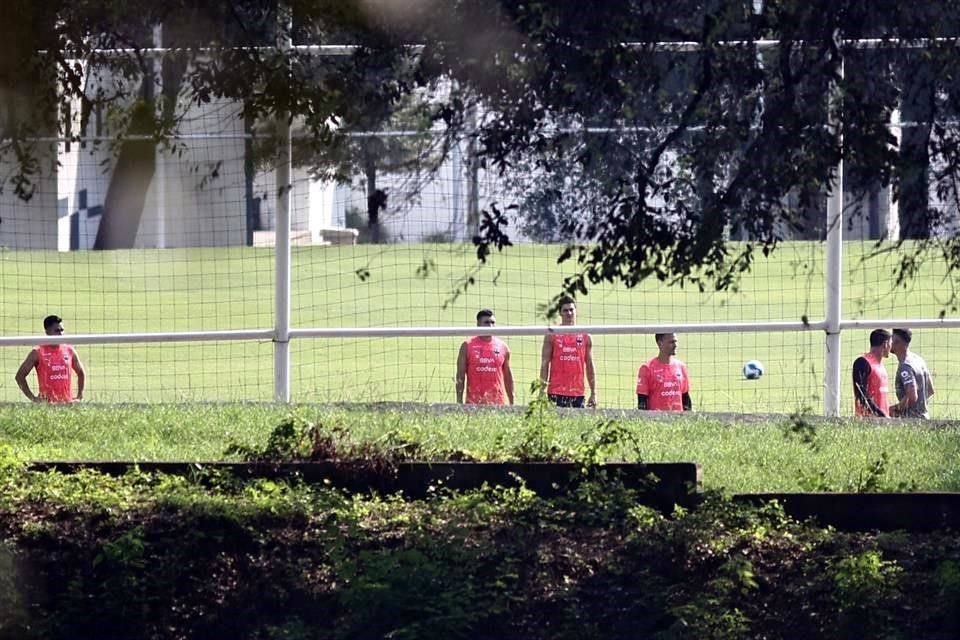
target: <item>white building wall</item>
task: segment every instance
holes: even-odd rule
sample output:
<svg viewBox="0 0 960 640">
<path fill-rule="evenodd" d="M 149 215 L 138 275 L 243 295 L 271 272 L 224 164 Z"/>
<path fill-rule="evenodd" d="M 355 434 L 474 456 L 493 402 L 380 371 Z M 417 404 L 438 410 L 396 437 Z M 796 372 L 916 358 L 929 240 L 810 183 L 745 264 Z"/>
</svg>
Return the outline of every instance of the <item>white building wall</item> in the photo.
<svg viewBox="0 0 960 640">
<path fill-rule="evenodd" d="M 342 227 L 342 220 L 338 221 L 334 219 L 334 203 L 339 186 L 334 183 L 313 180 L 304 168 L 294 168 L 291 172 L 291 232 L 309 232 L 319 243 L 322 239 L 323 229 Z M 254 178 L 254 194 L 260 201 L 260 219 L 262 230 L 275 231 L 275 223 L 277 200 L 277 192 L 275 171 L 260 171 Z"/>
<path fill-rule="evenodd" d="M 246 243 L 247 216 L 246 211 L 244 161 L 245 151 L 244 133 L 239 104 L 225 100 L 214 100 L 201 106 L 191 106 L 181 121 L 179 139 L 172 150 L 157 149 L 154 171 L 147 190 L 134 246 L 138 248 L 242 245 Z M 62 221 L 57 230 L 56 247 L 61 249 L 93 249 L 120 147 L 110 140 L 114 133 L 108 130 L 105 115 L 94 113 L 91 117 L 84 135 L 91 140 L 88 144 L 61 143 L 59 158 L 62 166 L 57 186 L 68 220 Z M 89 75 L 87 91 L 93 93 L 104 79 Z M 71 112 L 78 114 L 81 108 L 78 100 Z M 131 95 L 137 95 L 137 86 L 127 87 Z M 71 238 L 71 222 L 79 233 Z M 73 127 L 79 128 L 79 120 L 75 118 Z"/>
<path fill-rule="evenodd" d="M 9 154 L 0 155 L 0 177 L 3 181 L 0 193 L 0 248 L 26 250 L 56 250 L 58 246 L 58 229 L 65 225 L 69 228 L 67 204 L 58 200 L 57 179 L 58 173 L 55 160 L 55 144 L 36 145 L 33 152 L 37 155 L 39 172 L 31 178 L 32 195 L 29 200 L 24 200 L 17 195 L 10 179 L 18 170 L 16 159 Z"/>
<path fill-rule="evenodd" d="M 57 249 L 58 231 L 61 216 L 65 216 L 67 211 L 66 203 L 58 201 L 56 145 L 52 142 L 37 142 L 27 146 L 27 151 L 36 162 L 34 174 L 25 177 L 29 181 L 21 186 L 31 195 L 27 201 L 17 195 L 14 179 L 21 170 L 12 146 L 8 143 L 0 143 L 0 249 Z M 18 91 L 17 87 L 0 87 L 0 104 L 5 117 L 12 121 L 36 108 L 28 94 Z"/>
<path fill-rule="evenodd" d="M 247 226 L 244 165 L 245 145 L 239 105 L 225 101 L 204 105 L 204 110 L 217 114 L 216 118 L 198 113 L 184 120 L 180 133 L 186 137 L 177 144 L 183 146 L 175 153 L 160 151 L 157 155 L 157 167 L 148 192 L 136 244 L 137 248 L 215 246 L 239 246 L 245 244 Z M 190 136 L 225 136 L 190 140 Z"/>
</svg>

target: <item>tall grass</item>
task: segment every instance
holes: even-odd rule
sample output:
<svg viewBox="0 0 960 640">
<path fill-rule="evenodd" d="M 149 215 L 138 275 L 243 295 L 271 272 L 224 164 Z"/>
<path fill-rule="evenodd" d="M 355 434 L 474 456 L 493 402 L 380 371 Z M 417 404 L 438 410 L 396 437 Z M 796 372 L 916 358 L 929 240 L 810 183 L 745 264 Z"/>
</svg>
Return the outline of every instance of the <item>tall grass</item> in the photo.
<svg viewBox="0 0 960 640">
<path fill-rule="evenodd" d="M 355 440 L 377 440 L 390 431 L 424 444 L 426 450 L 466 450 L 480 458 L 501 459 L 533 429 L 542 428 L 549 439 L 564 448 L 575 447 L 583 434 L 594 428 L 601 415 L 593 412 L 548 413 L 543 421 L 525 419 L 520 411 L 490 410 L 464 411 L 440 407 L 433 411 L 391 408 L 369 409 L 299 405 L 291 408 L 265 404 L 188 406 L 44 407 L 0 406 L 0 441 L 28 460 L 210 461 L 231 459 L 223 453 L 231 443 L 262 447 L 272 429 L 291 413 L 307 420 L 345 427 Z M 616 416 L 638 440 L 642 461 L 697 461 L 704 466 L 705 487 L 737 492 L 792 491 L 825 488 L 837 490 L 856 489 L 874 464 L 887 456 L 882 482 L 886 488 L 960 491 L 960 425 L 892 422 L 885 424 L 856 421 L 822 421 L 814 424 L 818 446 L 814 449 L 789 432 L 787 418 L 756 418 L 746 421 L 722 416 L 688 415 L 641 416 L 633 411 Z M 633 450 L 623 450 L 622 457 L 633 458 Z"/>
</svg>

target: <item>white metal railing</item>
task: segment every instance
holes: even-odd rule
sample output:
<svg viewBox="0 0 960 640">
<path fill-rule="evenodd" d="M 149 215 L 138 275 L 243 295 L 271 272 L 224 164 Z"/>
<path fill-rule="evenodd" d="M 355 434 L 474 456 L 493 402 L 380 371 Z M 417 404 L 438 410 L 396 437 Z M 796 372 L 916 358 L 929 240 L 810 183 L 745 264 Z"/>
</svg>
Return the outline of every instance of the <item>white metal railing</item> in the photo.
<svg viewBox="0 0 960 640">
<path fill-rule="evenodd" d="M 598 335 L 617 335 L 671 333 L 722 333 L 751 332 L 785 332 L 823 330 L 826 326 L 824 321 L 812 322 L 771 321 L 767 322 L 733 323 L 641 324 L 617 325 L 535 326 L 495 326 L 491 332 L 499 336 L 541 336 L 547 334 L 561 334 L 588 333 Z M 291 329 L 291 337 L 302 338 L 400 337 L 412 337 L 472 336 L 478 333 L 478 326 L 464 327 L 435 327 L 305 328 Z"/>
<path fill-rule="evenodd" d="M 602 325 L 578 324 L 574 326 L 548 325 L 532 325 L 520 326 L 498 325 L 491 332 L 499 336 L 539 336 L 551 334 L 589 333 L 595 335 L 651 335 L 657 333 L 698 334 L 754 332 L 789 332 L 827 331 L 829 325 L 825 319 L 805 322 L 787 321 L 725 323 L 634 324 Z M 68 338 L 71 344 L 116 344 L 213 341 L 273 341 L 276 335 L 274 328 L 257 329 L 137 333 L 72 334 Z M 291 328 L 288 333 L 289 339 L 306 338 L 450 337 L 477 335 L 478 326 L 437 327 L 311 327 Z M 960 318 L 887 318 L 871 319 L 841 320 L 837 325 L 838 330 L 867 329 L 902 327 L 913 329 L 960 329 Z M 60 335 L 0 336 L 0 347 L 58 344 L 64 341 Z"/>
</svg>

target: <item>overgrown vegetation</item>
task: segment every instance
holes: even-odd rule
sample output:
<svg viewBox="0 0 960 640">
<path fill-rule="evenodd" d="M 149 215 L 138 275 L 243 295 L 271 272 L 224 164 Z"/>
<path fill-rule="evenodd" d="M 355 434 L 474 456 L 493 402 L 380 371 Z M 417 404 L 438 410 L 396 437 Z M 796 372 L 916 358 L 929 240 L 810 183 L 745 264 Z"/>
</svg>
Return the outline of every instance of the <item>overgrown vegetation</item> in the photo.
<svg viewBox="0 0 960 640">
<path fill-rule="evenodd" d="M 895 483 L 890 482 L 888 474 L 891 458 L 887 450 L 882 450 L 876 458 L 868 460 L 861 469 L 851 469 L 852 472 L 842 484 L 832 484 L 828 478 L 828 470 L 821 468 L 809 468 L 801 467 L 797 469 L 797 483 L 801 490 L 807 492 L 846 492 L 861 493 L 918 491 L 918 484 L 914 481 L 902 481 Z M 797 440 L 813 453 L 819 453 L 823 449 L 817 426 L 812 422 L 808 411 L 802 411 L 791 415 L 782 428 L 784 436 L 787 440 Z"/>
<path fill-rule="evenodd" d="M 818 447 L 812 447 L 795 437 L 784 438 L 784 418 L 704 416 L 644 416 L 634 412 L 543 412 L 542 423 L 519 412 L 489 410 L 449 411 L 445 408 L 380 406 L 373 407 L 283 406 L 260 404 L 221 405 L 79 406 L 60 408 L 9 405 L 0 408 L 0 442 L 7 443 L 22 457 L 29 460 L 238 461 L 264 448 L 274 427 L 289 419 L 320 425 L 328 431 L 345 430 L 346 441 L 337 444 L 343 450 L 376 441 L 398 449 L 393 454 L 425 459 L 530 460 L 541 458 L 549 448 L 561 459 L 573 460 L 581 449 L 608 429 L 623 430 L 617 444 L 605 447 L 604 454 L 611 460 L 655 462 L 696 461 L 704 465 L 704 488 L 737 493 L 775 491 L 852 490 L 869 480 L 868 468 L 887 455 L 878 487 L 884 490 L 960 491 L 960 468 L 954 463 L 960 454 L 960 425 L 892 423 L 881 425 L 854 420 L 836 421 L 809 416 L 803 419 L 815 431 Z M 310 439 L 302 440 L 303 449 L 290 459 L 311 459 Z M 235 454 L 224 454 L 230 444 L 240 447 Z M 611 426 L 600 428 L 600 423 L 613 420 Z"/>
<path fill-rule="evenodd" d="M 428 500 L 408 501 L 395 496 L 347 495 L 324 486 L 202 475 L 184 478 L 134 472 L 118 479 L 87 472 L 71 475 L 29 472 L 9 447 L 1 447 L 0 462 L 0 638 L 191 638 L 204 637 L 329 639 L 362 638 L 775 638 L 919 637 L 936 639 L 956 637 L 960 543 L 953 534 L 848 534 L 792 521 L 775 502 L 760 508 L 741 506 L 713 493 L 694 511 L 677 510 L 669 516 L 636 504 L 633 494 L 598 474 L 568 493 L 547 500 L 524 488 L 479 490 L 460 494 L 438 491 Z M 599 430 L 592 451 L 609 438 Z"/>
<path fill-rule="evenodd" d="M 346 494 L 328 486 L 270 480 L 246 480 L 199 469 L 192 478 L 132 472 L 118 479 L 87 471 L 71 475 L 31 472 L 10 445 L 0 448 L 0 638 L 151 637 L 342 638 L 794 638 L 898 637 L 953 638 L 960 629 L 960 544 L 952 534 L 845 533 L 791 520 L 776 502 L 756 508 L 734 503 L 713 491 L 692 511 L 678 507 L 668 515 L 638 504 L 637 495 L 597 465 L 612 459 L 640 460 L 645 447 L 636 430 L 619 421 L 594 417 L 571 443 L 557 439 L 569 426 L 536 388 L 518 431 L 497 438 L 501 459 L 525 461 L 560 460 L 578 462 L 580 480 L 552 499 L 539 496 L 524 486 L 455 493 L 438 487 L 425 500 L 405 500 L 400 495 Z M 374 439 L 362 439 L 345 426 L 345 417 L 308 420 L 298 411 L 280 421 L 259 445 L 232 443 L 228 454 L 257 462 L 334 459 L 381 469 L 409 459 L 447 459 L 470 454 L 422 441 L 416 429 L 399 420 Z M 782 444 L 798 438 L 811 452 L 829 448 L 828 431 L 801 414 L 779 427 Z M 887 457 L 865 469 L 858 491 L 884 488 Z"/>
</svg>

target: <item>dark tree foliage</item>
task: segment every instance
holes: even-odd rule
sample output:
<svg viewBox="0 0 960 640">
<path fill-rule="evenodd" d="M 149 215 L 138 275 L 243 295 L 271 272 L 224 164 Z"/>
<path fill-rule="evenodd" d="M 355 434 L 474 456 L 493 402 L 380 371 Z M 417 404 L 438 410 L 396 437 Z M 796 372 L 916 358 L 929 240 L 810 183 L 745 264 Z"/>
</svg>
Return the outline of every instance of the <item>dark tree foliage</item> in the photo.
<svg viewBox="0 0 960 640">
<path fill-rule="evenodd" d="M 901 239 L 918 239 L 910 251 L 942 250 L 951 268 L 960 266 L 960 256 L 941 207 L 930 207 L 930 191 L 955 210 L 960 166 L 956 69 L 960 67 L 960 4 L 936 0 L 878 3 L 871 0 L 596 0 L 510 1 L 496 0 L 292 0 L 284 5 L 292 18 L 287 34 L 276 4 L 263 0 L 134 2 L 83 0 L 38 3 L 15 0 L 0 56 L 0 83 L 8 85 L 29 77 L 48 127 L 53 107 L 62 96 L 83 94 L 81 72 L 69 61 L 79 56 L 123 73 L 151 73 L 146 56 L 120 59 L 97 52 L 100 47 L 143 47 L 153 23 L 169 24 L 175 45 L 193 48 L 165 64 L 165 73 L 177 73 L 191 100 L 202 102 L 216 96 L 240 99 L 251 122 L 286 116 L 308 133 L 318 173 L 335 171 L 332 149 L 349 144 L 348 134 L 386 122 L 413 96 L 431 95 L 418 117 L 443 125 L 448 139 L 470 135 L 476 142 L 476 160 L 488 168 L 540 176 L 542 206 L 583 204 L 583 215 L 559 215 L 550 223 L 556 237 L 569 241 L 559 260 L 577 260 L 579 272 L 564 283 L 567 292 L 582 293 L 602 281 L 675 280 L 704 288 L 731 288 L 758 252 L 769 253 L 786 237 L 819 237 L 824 230 L 814 202 L 836 184 L 835 168 L 842 158 L 854 191 L 890 185 L 901 206 Z M 485 223 L 475 239 L 481 258 L 510 241 L 501 225 Z M 3 129 L 14 142 L 44 126 L 20 124 L 4 106 Z M 281 44 L 288 34 L 296 44 L 355 44 L 348 56 Z M 176 113 L 163 111 L 152 130 L 163 140 L 176 129 Z M 899 144 L 888 125 L 896 109 L 905 123 Z M 902 276 L 909 279 L 917 260 L 904 261 Z M 97 95 L 85 99 L 108 102 L 117 96 Z M 853 41 L 874 39 L 866 50 Z M 476 125 L 464 114 L 482 113 Z"/>
<path fill-rule="evenodd" d="M 484 60 L 456 59 L 448 64 L 460 82 L 474 86 L 495 115 L 481 133 L 483 155 L 493 164 L 508 168 L 519 154 L 534 159 L 544 176 L 587 175 L 574 186 L 550 180 L 538 196 L 557 201 L 587 187 L 588 215 L 557 218 L 560 237 L 577 238 L 560 257 L 578 261 L 581 271 L 565 283 L 568 292 L 584 292 L 594 283 L 616 279 L 632 286 L 645 278 L 674 279 L 704 287 L 729 288 L 750 264 L 755 251 L 771 252 L 782 239 L 807 232 L 812 220 L 791 194 L 822 194 L 832 189 L 836 164 L 843 157 L 853 189 L 864 191 L 877 184 L 912 193 L 916 201 L 904 204 L 903 238 L 929 238 L 943 215 L 929 206 L 922 174 L 937 166 L 936 186 L 950 196 L 956 170 L 950 131 L 951 67 L 957 62 L 955 42 L 914 42 L 915 38 L 953 36 L 957 8 L 938 5 L 927 13 L 910 4 L 880 12 L 874 2 L 808 2 L 767 2 L 759 14 L 746 2 L 628 3 L 563 3 L 506 5 L 489 19 L 519 38 L 498 40 L 499 51 Z M 891 112 L 902 103 L 904 76 L 933 95 L 913 136 L 932 128 L 938 135 L 923 137 L 920 158 L 909 146 L 901 154 L 888 127 Z M 589 137 L 556 124 L 617 126 L 616 136 Z M 672 55 L 652 43 L 677 40 L 696 44 Z M 918 58 L 930 69 L 923 80 L 910 75 Z M 859 50 L 851 40 L 877 38 L 875 49 Z M 776 39 L 779 46 L 760 49 L 755 40 Z M 828 126 L 832 116 L 840 123 L 841 140 Z M 629 150 L 625 155 L 610 151 L 613 142 Z M 840 99 L 831 104 L 828 97 L 833 83 Z M 596 168 L 614 156 L 619 165 Z M 746 244 L 728 242 L 731 237 L 750 238 Z M 492 63 L 504 68 L 492 72 L 487 67 Z"/>
</svg>

